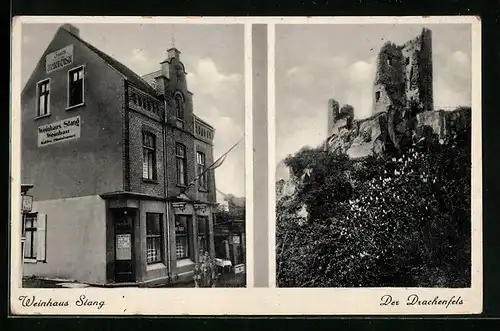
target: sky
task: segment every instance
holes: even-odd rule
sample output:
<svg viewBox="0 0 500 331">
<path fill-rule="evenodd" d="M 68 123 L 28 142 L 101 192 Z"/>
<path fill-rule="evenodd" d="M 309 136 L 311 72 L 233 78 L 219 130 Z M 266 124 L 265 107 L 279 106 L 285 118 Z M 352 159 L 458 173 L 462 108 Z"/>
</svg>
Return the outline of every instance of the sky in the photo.
<svg viewBox="0 0 500 331">
<path fill-rule="evenodd" d="M 214 147 L 214 159 L 218 158 L 237 142 L 242 141 L 227 157 L 223 165 L 215 171 L 217 189 L 226 194 L 233 194 L 240 197 L 245 197 L 244 120 L 244 25 L 160 24 L 87 24 L 73 24 L 80 29 L 80 37 L 125 65 L 141 76 L 160 69 L 160 62 L 166 59 L 166 50 L 174 45 L 181 53 L 180 57 L 187 72 L 188 89 L 193 93 L 194 113 L 215 127 Z M 51 41 L 60 24 L 22 24 L 22 87 L 25 85 L 41 56 Z M 218 201 L 222 200 L 221 194 L 217 191 Z"/>
<path fill-rule="evenodd" d="M 361 119 L 371 115 L 373 85 L 375 74 L 376 57 L 382 45 L 389 40 L 397 44 L 401 44 L 417 36 L 424 26 L 418 25 L 371 24 L 343 25 L 311 25 L 277 25 L 275 34 L 276 40 L 275 49 L 276 59 L 275 63 L 276 135 L 276 161 L 277 165 L 285 156 L 294 153 L 304 146 L 317 146 L 327 137 L 327 109 L 328 99 L 335 98 L 341 105 L 348 104 L 354 106 L 356 118 Z M 448 109 L 458 106 L 471 106 L 471 55 L 472 47 L 470 24 L 425 24 L 432 32 L 434 108 Z"/>
</svg>

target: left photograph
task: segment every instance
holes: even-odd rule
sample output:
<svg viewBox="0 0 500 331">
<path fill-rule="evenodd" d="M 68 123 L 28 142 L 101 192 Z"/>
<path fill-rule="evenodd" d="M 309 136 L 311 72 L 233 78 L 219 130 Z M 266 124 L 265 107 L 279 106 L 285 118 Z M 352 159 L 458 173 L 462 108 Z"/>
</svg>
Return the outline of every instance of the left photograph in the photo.
<svg viewBox="0 0 500 331">
<path fill-rule="evenodd" d="M 22 254 L 22 288 L 138 287 L 246 287 L 245 250 L 245 131 L 244 26 L 240 24 L 172 24 L 92 23 L 84 22 L 67 24 L 22 23 L 21 70 L 21 180 L 22 222 L 11 224 L 21 228 L 22 237 L 11 239 L 19 241 Z"/>
</svg>

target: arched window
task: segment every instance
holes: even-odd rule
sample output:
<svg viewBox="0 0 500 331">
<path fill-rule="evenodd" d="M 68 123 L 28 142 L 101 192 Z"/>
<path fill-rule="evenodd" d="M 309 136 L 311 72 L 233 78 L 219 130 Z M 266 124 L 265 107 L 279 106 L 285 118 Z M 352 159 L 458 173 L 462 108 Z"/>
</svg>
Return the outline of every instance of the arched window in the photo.
<svg viewBox="0 0 500 331">
<path fill-rule="evenodd" d="M 174 96 L 175 106 L 176 111 L 176 115 L 177 119 L 183 120 L 184 118 L 184 105 L 185 107 L 183 95 L 179 92 L 176 92 Z"/>
</svg>

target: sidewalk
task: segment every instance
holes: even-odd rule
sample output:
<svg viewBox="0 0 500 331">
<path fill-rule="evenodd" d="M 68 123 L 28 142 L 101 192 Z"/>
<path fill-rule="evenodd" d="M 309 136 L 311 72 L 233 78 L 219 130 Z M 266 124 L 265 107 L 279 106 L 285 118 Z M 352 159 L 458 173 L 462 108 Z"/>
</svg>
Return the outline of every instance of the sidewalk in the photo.
<svg viewBox="0 0 500 331">
<path fill-rule="evenodd" d="M 40 279 L 31 277 L 29 278 L 23 278 L 23 288 L 62 288 L 60 285 L 61 283 L 78 284 L 78 283 L 68 280 L 58 280 Z M 246 273 L 240 274 L 227 273 L 221 275 L 218 280 L 215 287 L 225 288 L 229 288 L 246 287 Z M 183 288 L 194 288 L 194 282 L 188 282 L 190 283 L 174 284 L 168 284 L 160 287 Z"/>
<path fill-rule="evenodd" d="M 219 278 L 216 283 L 215 288 L 231 288 L 246 287 L 246 273 L 238 274 L 226 273 L 219 276 Z M 194 281 L 187 283 L 168 284 L 163 287 L 180 288 L 194 288 Z"/>
</svg>

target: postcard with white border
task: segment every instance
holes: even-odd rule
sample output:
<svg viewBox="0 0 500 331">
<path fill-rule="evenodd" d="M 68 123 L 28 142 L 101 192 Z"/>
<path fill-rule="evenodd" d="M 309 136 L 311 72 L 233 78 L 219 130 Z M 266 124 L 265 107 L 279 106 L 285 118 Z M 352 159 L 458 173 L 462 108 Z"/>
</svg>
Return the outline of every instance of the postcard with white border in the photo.
<svg viewBox="0 0 500 331">
<path fill-rule="evenodd" d="M 13 19 L 11 113 L 11 206 L 10 235 L 10 306 L 13 315 L 308 315 L 473 314 L 482 312 L 482 196 L 481 151 L 480 20 L 472 17 L 66 17 L 25 16 Z M 254 219 L 253 155 L 263 149 L 253 145 L 253 136 L 267 132 L 268 219 Z M 257 109 L 252 84 L 252 71 L 267 71 L 267 109 Z M 253 259 L 262 238 L 254 238 L 253 229 L 256 222 L 268 226 L 268 262 Z M 252 41 L 252 26 L 267 25 L 267 49 L 260 49 Z M 254 278 L 263 262 L 269 265 L 268 287 L 257 287 Z M 252 113 L 265 112 L 268 126 L 253 125 Z M 267 68 L 252 68 L 252 57 L 267 58 Z"/>
</svg>

